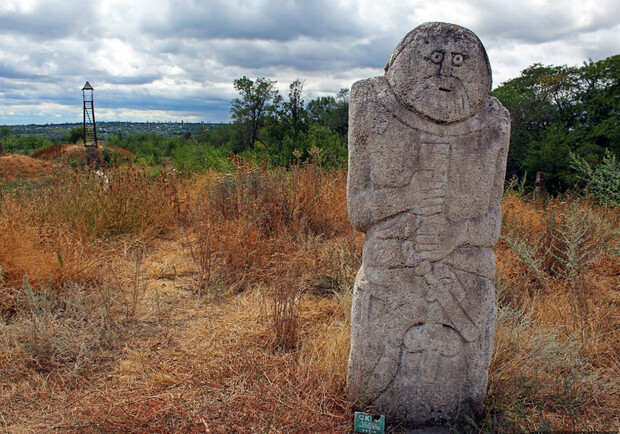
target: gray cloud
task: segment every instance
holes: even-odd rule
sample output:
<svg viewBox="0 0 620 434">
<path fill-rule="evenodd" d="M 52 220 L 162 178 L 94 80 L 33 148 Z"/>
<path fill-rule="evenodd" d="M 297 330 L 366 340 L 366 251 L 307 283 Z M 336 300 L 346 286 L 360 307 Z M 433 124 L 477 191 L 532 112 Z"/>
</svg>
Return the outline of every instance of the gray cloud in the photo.
<svg viewBox="0 0 620 434">
<path fill-rule="evenodd" d="M 130 76 L 106 76 L 106 82 L 111 84 L 126 85 L 142 85 L 151 83 L 157 80 L 162 78 L 162 76 L 153 74 L 154 75 Z"/>
<path fill-rule="evenodd" d="M 83 2 L 79 0 L 65 0 L 63 1 L 52 1 L 36 3 L 33 9 L 23 12 L 0 9 L 0 34 L 19 34 L 26 35 L 36 40 L 53 39 L 58 39 L 70 36 L 93 34 L 98 26 L 94 12 L 95 2 Z"/>
<path fill-rule="evenodd" d="M 250 69 L 281 67 L 287 67 L 307 72 L 327 71 L 331 73 L 354 68 L 382 68 L 397 42 L 392 36 L 381 35 L 368 40 L 362 40 L 348 37 L 333 41 L 317 40 L 303 37 L 287 42 L 269 42 L 261 40 L 220 40 L 210 41 L 211 48 L 210 52 L 219 63 Z"/>
<path fill-rule="evenodd" d="M 361 36 L 362 30 L 355 18 L 355 9 L 351 6 L 343 6 L 329 0 L 304 1 L 276 0 L 264 2 L 252 1 L 217 0 L 202 3 L 189 0 L 183 0 L 168 4 L 168 8 L 159 20 L 149 20 L 142 22 L 141 27 L 146 33 L 159 37 L 174 34 L 182 38 L 211 39 L 253 39 L 271 41 L 290 41 L 302 36 L 325 39 L 350 35 Z"/>
<path fill-rule="evenodd" d="M 470 28 L 480 36 L 488 51 L 497 83 L 510 79 L 535 61 L 545 64 L 579 64 L 590 58 L 597 60 L 617 53 L 620 45 L 620 4 L 611 0 L 584 0 L 580 2 L 560 3 L 549 0 L 523 0 L 519 2 L 495 0 L 397 0 L 380 3 L 364 0 L 319 0 L 312 2 L 297 0 L 212 0 L 205 2 L 194 0 L 110 0 L 84 3 L 79 0 L 41 0 L 30 3 L 18 0 L 4 0 L 0 7 L 0 124 L 35 116 L 38 122 L 59 121 L 68 116 L 72 119 L 81 111 L 81 87 L 87 79 L 95 86 L 96 104 L 109 116 L 138 116 L 155 120 L 162 116 L 205 116 L 212 120 L 226 120 L 229 116 L 229 101 L 236 95 L 231 81 L 244 75 L 250 77 L 264 76 L 277 81 L 283 90 L 294 78 L 305 78 L 308 95 L 333 94 L 358 79 L 380 74 L 393 48 L 409 30 L 428 20 L 455 22 Z M 39 104 L 45 105 L 45 110 L 35 110 Z"/>
<path fill-rule="evenodd" d="M 0 78 L 18 79 L 35 80 L 42 78 L 40 75 L 32 74 L 21 71 L 12 65 L 8 65 L 5 63 L 0 63 Z"/>
<path fill-rule="evenodd" d="M 590 8 L 585 12 L 568 7 L 562 2 L 549 3 L 535 10 L 524 8 L 522 3 L 516 2 L 508 4 L 491 1 L 484 1 L 484 7 L 480 8 L 475 27 L 480 34 L 487 35 L 492 38 L 499 38 L 529 43 L 543 43 L 574 38 L 575 36 L 617 26 L 620 15 L 620 3 L 608 2 L 608 6 L 603 9 Z M 601 5 L 606 3 L 603 1 L 597 4 Z"/>
</svg>

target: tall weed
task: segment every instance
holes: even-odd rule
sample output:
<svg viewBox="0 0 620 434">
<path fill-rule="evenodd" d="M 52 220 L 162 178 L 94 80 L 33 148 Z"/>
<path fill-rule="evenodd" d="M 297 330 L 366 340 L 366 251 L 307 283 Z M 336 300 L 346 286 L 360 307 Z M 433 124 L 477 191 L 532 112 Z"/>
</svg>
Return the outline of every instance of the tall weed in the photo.
<svg viewBox="0 0 620 434">
<path fill-rule="evenodd" d="M 238 161 L 234 173 L 216 177 L 207 173 L 209 180 L 205 182 L 196 196 L 184 210 L 184 216 L 181 220 L 186 227 L 185 234 L 186 246 L 199 271 L 200 286 L 204 288 L 207 281 L 214 279 L 221 283 L 242 289 L 256 283 L 271 284 L 275 278 L 288 271 L 281 259 L 295 254 L 311 237 L 331 237 L 339 233 L 351 232 L 346 215 L 346 201 L 344 197 L 344 172 L 325 172 L 313 166 L 295 166 L 290 171 L 280 170 L 267 171 L 262 167 Z"/>
<path fill-rule="evenodd" d="M 177 188 L 176 179 L 172 176 L 162 175 L 155 178 L 149 177 L 146 170 L 130 166 L 117 168 L 107 172 L 105 178 L 90 170 L 81 170 L 76 172 L 68 179 L 59 180 L 55 187 L 45 195 L 38 197 L 39 223 L 57 226 L 65 226 L 72 232 L 88 238 L 110 239 L 123 235 L 157 235 L 172 225 L 177 209 Z"/>
<path fill-rule="evenodd" d="M 589 319 L 589 301 L 593 287 L 590 281 L 590 272 L 595 261 L 605 253 L 607 247 L 614 242 L 620 232 L 612 229 L 607 222 L 588 208 L 581 207 L 573 202 L 566 207 L 560 218 L 548 221 L 547 229 L 551 237 L 550 264 L 549 269 L 565 280 L 569 291 L 574 317 L 579 323 L 577 327 L 580 331 L 582 343 L 586 341 L 590 334 L 588 323 Z"/>
<path fill-rule="evenodd" d="M 109 316 L 105 311 L 100 294 L 92 289 L 76 283 L 67 283 L 61 292 L 47 288 L 34 289 L 25 276 L 21 291 L 24 314 L 11 322 L 10 327 L 23 344 L 31 368 L 41 372 L 48 372 L 59 369 L 77 374 L 91 363 L 96 355 L 113 346 L 117 337 L 117 333 Z"/>
<path fill-rule="evenodd" d="M 490 380 L 487 402 L 488 413 L 486 430 L 538 430 L 551 421 L 550 414 L 574 426 L 576 419 L 583 411 L 586 396 L 592 393 L 589 386 L 593 379 L 588 367 L 588 361 L 582 350 L 582 344 L 574 336 L 562 337 L 557 329 L 544 327 L 534 321 L 531 316 L 524 314 L 509 306 L 503 306 L 498 311 L 496 341 L 493 359 L 490 369 Z"/>
<path fill-rule="evenodd" d="M 484 426 L 478 428 L 484 431 L 524 431 L 551 429 L 579 430 L 589 428 L 584 420 L 598 420 L 595 426 L 612 427 L 604 423 L 618 406 L 614 397 L 620 396 L 620 388 L 609 383 L 608 378 L 618 375 L 617 365 L 607 357 L 615 349 L 609 340 L 617 337 L 618 317 L 615 313 L 618 286 L 619 258 L 614 252 L 618 245 L 618 211 L 598 206 L 586 200 L 564 197 L 550 199 L 543 205 L 510 194 L 505 198 L 501 241 L 495 249 L 498 260 L 497 291 L 499 309 L 494 353 L 490 371 L 490 390 L 487 402 L 488 416 Z"/>
<path fill-rule="evenodd" d="M 560 198 L 550 200 L 545 209 L 539 209 L 535 203 L 529 203 L 511 194 L 505 200 L 502 221 L 502 233 L 500 239 L 507 248 L 509 253 L 517 257 L 520 266 L 511 268 L 509 275 L 520 277 L 520 287 L 527 289 L 530 297 L 537 297 L 541 292 L 548 293 L 554 285 L 564 284 L 576 291 L 582 288 L 593 263 L 600 257 L 614 251 L 618 243 L 619 228 L 613 221 L 613 214 L 606 216 L 574 198 L 568 202 Z M 501 261 L 505 264 L 510 261 Z"/>
<path fill-rule="evenodd" d="M 303 262 L 293 261 L 288 271 L 284 274 L 277 277 L 271 285 L 262 287 L 263 303 L 263 319 L 268 325 L 274 349 L 291 350 L 297 348 L 300 323 L 300 312 L 299 307 L 305 279 L 303 275 Z"/>
<path fill-rule="evenodd" d="M 207 289 L 211 283 L 214 273 L 215 260 L 214 241 L 215 222 L 213 221 L 208 202 L 200 195 L 196 200 L 187 206 L 186 213 L 183 223 L 179 225 L 183 240 L 183 246 L 188 250 L 193 261 L 196 265 L 198 269 L 198 274 L 196 288 L 199 297 Z"/>
</svg>

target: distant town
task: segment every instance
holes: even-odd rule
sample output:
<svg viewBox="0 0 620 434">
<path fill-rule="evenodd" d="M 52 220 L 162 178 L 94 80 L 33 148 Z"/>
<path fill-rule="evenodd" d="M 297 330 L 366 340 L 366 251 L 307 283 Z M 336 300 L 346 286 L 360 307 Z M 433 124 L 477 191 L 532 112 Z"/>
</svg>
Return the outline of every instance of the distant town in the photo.
<svg viewBox="0 0 620 434">
<path fill-rule="evenodd" d="M 109 135 L 120 133 L 124 135 L 133 133 L 137 134 L 142 133 L 150 133 L 159 134 L 163 136 L 182 136 L 188 133 L 193 134 L 200 129 L 213 129 L 225 123 L 193 122 L 119 122 L 102 121 L 102 122 L 97 122 L 97 130 L 98 136 L 102 139 Z M 9 126 L 11 135 L 32 135 L 43 136 L 51 140 L 56 140 L 66 135 L 72 128 L 81 127 L 82 123 L 77 123 L 43 124 L 13 125 Z"/>
</svg>

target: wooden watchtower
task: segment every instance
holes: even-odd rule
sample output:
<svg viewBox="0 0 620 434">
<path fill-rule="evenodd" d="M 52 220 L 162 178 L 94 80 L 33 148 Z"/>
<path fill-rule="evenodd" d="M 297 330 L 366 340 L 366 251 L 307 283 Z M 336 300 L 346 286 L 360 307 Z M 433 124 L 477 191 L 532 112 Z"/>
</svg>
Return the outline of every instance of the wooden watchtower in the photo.
<svg viewBox="0 0 620 434">
<path fill-rule="evenodd" d="M 98 147 L 98 143 L 94 107 L 94 89 L 88 81 L 87 81 L 82 89 L 83 95 L 83 130 L 84 146 Z"/>
</svg>

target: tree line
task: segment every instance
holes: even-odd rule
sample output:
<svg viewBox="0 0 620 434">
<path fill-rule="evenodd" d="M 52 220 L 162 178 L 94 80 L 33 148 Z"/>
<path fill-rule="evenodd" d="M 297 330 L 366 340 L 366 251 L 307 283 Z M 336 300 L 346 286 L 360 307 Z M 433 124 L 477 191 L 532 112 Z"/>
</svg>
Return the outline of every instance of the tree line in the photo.
<svg viewBox="0 0 620 434">
<path fill-rule="evenodd" d="M 304 82 L 301 78 L 294 81 L 288 86 L 286 100 L 275 87 L 276 82 L 262 77 L 252 80 L 244 76 L 234 81 L 235 88 L 239 93 L 239 97 L 233 99 L 231 108 L 232 128 L 237 134 L 237 140 L 233 144 L 233 152 L 248 152 L 265 157 L 277 165 L 287 165 L 291 163 L 310 160 L 322 166 L 332 167 L 345 165 L 347 160 L 347 146 L 349 89 L 341 89 L 336 96 L 325 96 L 316 98 L 306 103 L 304 97 Z"/>
<path fill-rule="evenodd" d="M 231 123 L 215 127 L 200 127 L 193 133 L 188 133 L 181 137 L 163 137 L 156 134 L 117 134 L 106 137 L 106 143 L 122 147 L 139 155 L 143 161 L 149 164 L 157 164 L 168 158 L 184 173 L 208 167 L 225 170 L 230 167 L 229 157 L 232 153 L 246 159 L 274 166 L 287 166 L 308 161 L 325 168 L 345 167 L 347 162 L 347 148 L 349 89 L 341 89 L 335 96 L 321 96 L 306 102 L 303 79 L 298 79 L 289 84 L 287 92 L 283 97 L 275 86 L 277 82 L 261 76 L 253 80 L 245 76 L 234 81 L 234 86 L 240 95 L 231 101 Z"/>
<path fill-rule="evenodd" d="M 620 193 L 620 84 L 620 54 L 596 62 L 589 61 L 580 66 L 546 66 L 535 64 L 527 68 L 517 77 L 502 84 L 492 92 L 510 112 L 512 121 L 507 171 L 507 179 L 518 178 L 528 185 L 533 186 L 537 172 L 544 172 L 548 190 L 555 194 L 592 182 L 617 197 Z M 296 80 L 289 85 L 286 99 L 281 96 L 275 87 L 276 82 L 265 78 L 250 79 L 244 76 L 233 83 L 240 96 L 232 101 L 231 114 L 232 122 L 228 127 L 236 137 L 230 149 L 237 153 L 261 154 L 275 164 L 285 165 L 293 161 L 313 160 L 328 165 L 346 165 L 346 146 L 349 97 L 348 89 L 343 89 L 334 97 L 319 97 L 304 104 L 304 80 Z"/>
<path fill-rule="evenodd" d="M 572 188 L 583 175 L 584 163 L 593 171 L 603 163 L 605 171 L 618 171 L 617 159 L 620 155 L 620 54 L 597 62 L 589 61 L 578 67 L 533 65 L 523 70 L 520 76 L 502 84 L 492 92 L 510 112 L 512 121 L 507 170 L 507 179 L 513 176 L 526 177 L 533 183 L 537 171 L 544 172 L 547 185 L 552 192 L 560 192 Z M 620 175 L 610 177 L 611 187 L 620 190 Z"/>
<path fill-rule="evenodd" d="M 502 84 L 492 92 L 511 113 L 512 123 L 506 179 L 515 177 L 533 186 L 536 172 L 543 171 L 550 192 L 562 192 L 572 188 L 580 181 L 584 184 L 594 182 L 602 189 L 620 196 L 620 121 L 620 54 L 597 62 L 589 61 L 580 66 L 546 66 L 535 64 L 527 68 L 517 77 Z M 239 96 L 231 101 L 231 123 L 217 127 L 205 126 L 179 137 L 164 137 L 154 133 L 126 134 L 119 133 L 106 138 L 106 142 L 133 151 L 148 164 L 170 159 L 180 170 L 191 171 L 209 167 L 226 169 L 230 153 L 280 166 L 310 161 L 326 168 L 346 166 L 349 98 L 349 89 L 341 89 L 336 95 L 317 97 L 307 102 L 303 79 L 291 82 L 283 96 L 277 89 L 275 81 L 261 76 L 253 80 L 244 76 L 233 81 Z M 30 152 L 52 144 L 43 137 L 11 136 L 8 127 L 0 127 L 0 136 L 6 152 L 24 151 Z M 70 130 L 62 140 L 75 143 L 81 136 L 81 129 Z"/>
</svg>

